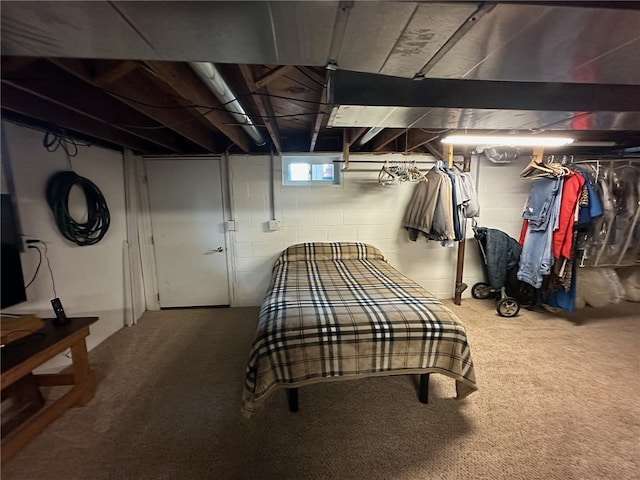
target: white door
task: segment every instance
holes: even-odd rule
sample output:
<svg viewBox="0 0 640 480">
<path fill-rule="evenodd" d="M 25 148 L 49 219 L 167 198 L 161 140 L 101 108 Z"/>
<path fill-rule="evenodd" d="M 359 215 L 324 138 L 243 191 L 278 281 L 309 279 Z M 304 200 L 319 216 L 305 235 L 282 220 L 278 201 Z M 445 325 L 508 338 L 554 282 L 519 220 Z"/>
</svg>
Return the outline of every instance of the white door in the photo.
<svg viewBox="0 0 640 480">
<path fill-rule="evenodd" d="M 183 307 L 229 305 L 228 280 L 220 166 L 220 159 L 145 159 L 147 175 L 151 219 L 161 307 Z"/>
</svg>

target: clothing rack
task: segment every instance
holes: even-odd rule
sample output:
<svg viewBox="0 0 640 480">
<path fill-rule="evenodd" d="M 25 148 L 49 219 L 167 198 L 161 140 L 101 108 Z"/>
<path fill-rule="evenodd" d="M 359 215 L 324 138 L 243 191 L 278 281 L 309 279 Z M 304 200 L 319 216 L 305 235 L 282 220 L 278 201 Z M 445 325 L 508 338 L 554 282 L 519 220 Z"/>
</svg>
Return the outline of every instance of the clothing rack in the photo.
<svg viewBox="0 0 640 480">
<path fill-rule="evenodd" d="M 433 159 L 419 160 L 413 162 L 408 160 L 407 163 L 415 163 L 419 165 L 433 165 L 440 160 L 434 157 Z M 376 160 L 349 160 L 349 164 L 378 164 L 384 163 L 384 161 Z M 452 165 L 457 164 L 461 165 L 464 164 L 464 159 L 454 159 Z M 333 160 L 333 163 L 346 163 L 346 160 Z M 359 169 L 355 171 L 364 171 Z M 399 159 L 398 162 L 402 162 Z M 459 155 L 455 157 L 460 157 Z"/>
<path fill-rule="evenodd" d="M 461 167 L 462 172 L 470 172 L 471 159 L 470 154 L 453 156 L 453 145 L 447 145 L 444 147 L 443 158 L 439 159 L 435 157 L 422 160 L 406 160 L 407 164 L 426 166 L 430 167 L 436 165 L 438 161 L 443 161 L 447 164 L 448 168 L 453 168 L 454 166 Z M 455 282 L 454 293 L 454 302 L 457 306 L 461 304 L 462 293 L 468 288 L 467 284 L 463 283 L 464 261 L 466 242 L 464 238 L 457 242 L 458 244 Z M 340 171 L 345 172 L 380 172 L 380 169 L 350 169 L 351 164 L 385 164 L 385 161 L 375 160 L 360 160 L 351 158 L 348 148 L 344 153 L 344 159 L 340 160 L 332 160 L 336 164 L 343 164 L 346 166 Z M 395 161 L 400 163 L 404 160 L 400 159 Z"/>
<path fill-rule="evenodd" d="M 543 149 L 537 149 L 530 162 L 521 173 L 520 177 L 532 179 L 543 177 L 563 176 L 571 173 L 571 167 L 576 166 L 588 175 L 602 200 L 604 213 L 594 224 L 588 234 L 582 234 L 580 241 L 583 247 L 579 265 L 597 267 L 620 267 L 640 264 L 640 232 L 640 157 L 615 157 L 577 158 L 572 155 L 544 155 Z M 619 176 L 616 171 L 629 168 L 633 170 Z"/>
<path fill-rule="evenodd" d="M 640 224 L 640 157 L 580 159 L 572 163 L 577 165 L 594 167 L 591 173 L 594 182 L 599 188 L 602 194 L 610 197 L 604 199 L 604 204 L 610 206 L 596 226 L 596 231 L 592 233 L 591 238 L 586 237 L 581 240 L 586 245 L 579 266 L 608 267 L 620 267 L 640 264 L 639 236 Z M 633 170 L 619 177 L 617 171 L 629 168 Z M 626 211 L 631 207 L 635 206 L 635 211 Z M 604 231 L 604 239 L 600 240 Z M 634 237 L 636 241 L 632 247 Z M 595 250 L 595 258 L 592 257 Z"/>
</svg>

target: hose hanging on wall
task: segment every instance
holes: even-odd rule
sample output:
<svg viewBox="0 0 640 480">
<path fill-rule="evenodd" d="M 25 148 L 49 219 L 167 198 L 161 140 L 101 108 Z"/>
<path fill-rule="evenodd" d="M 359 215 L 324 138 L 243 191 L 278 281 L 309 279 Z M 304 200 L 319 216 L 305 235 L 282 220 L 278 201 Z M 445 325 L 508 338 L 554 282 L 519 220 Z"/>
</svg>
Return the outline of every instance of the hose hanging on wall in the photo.
<svg viewBox="0 0 640 480">
<path fill-rule="evenodd" d="M 46 188 L 46 195 L 47 201 L 52 211 L 59 230 L 65 238 L 80 246 L 94 245 L 102 239 L 108 230 L 110 222 L 110 214 L 105 200 L 101 192 L 95 184 L 71 171 L 64 171 L 53 174 L 49 179 Z M 85 196 L 87 209 L 87 221 L 83 223 L 78 222 L 70 215 L 68 206 L 69 194 L 73 186 L 77 186 L 83 190 Z"/>
</svg>

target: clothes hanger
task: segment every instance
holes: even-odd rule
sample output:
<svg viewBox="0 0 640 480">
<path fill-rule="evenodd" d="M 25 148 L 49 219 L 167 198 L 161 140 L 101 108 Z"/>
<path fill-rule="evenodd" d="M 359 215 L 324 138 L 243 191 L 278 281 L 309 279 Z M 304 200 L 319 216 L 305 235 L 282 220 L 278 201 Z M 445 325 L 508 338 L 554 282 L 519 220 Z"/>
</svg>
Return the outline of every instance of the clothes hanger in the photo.
<svg viewBox="0 0 640 480">
<path fill-rule="evenodd" d="M 397 174 L 393 172 L 389 165 L 387 160 L 381 168 L 379 172 L 378 178 L 378 182 L 382 185 L 390 185 L 398 182 L 398 178 Z"/>
<path fill-rule="evenodd" d="M 572 172 L 567 169 L 560 163 L 554 163 L 555 155 L 551 155 L 545 160 L 543 156 L 543 162 L 546 167 L 554 171 L 556 176 L 565 176 Z"/>
<path fill-rule="evenodd" d="M 535 155 L 530 162 L 525 167 L 519 175 L 523 178 L 535 178 L 543 176 L 547 176 L 551 175 L 556 176 L 558 172 L 536 161 Z"/>
<path fill-rule="evenodd" d="M 428 179 L 424 173 L 420 171 L 418 167 L 417 167 L 414 162 L 414 166 L 409 170 L 409 181 L 413 182 L 420 181 L 428 182 Z"/>
</svg>

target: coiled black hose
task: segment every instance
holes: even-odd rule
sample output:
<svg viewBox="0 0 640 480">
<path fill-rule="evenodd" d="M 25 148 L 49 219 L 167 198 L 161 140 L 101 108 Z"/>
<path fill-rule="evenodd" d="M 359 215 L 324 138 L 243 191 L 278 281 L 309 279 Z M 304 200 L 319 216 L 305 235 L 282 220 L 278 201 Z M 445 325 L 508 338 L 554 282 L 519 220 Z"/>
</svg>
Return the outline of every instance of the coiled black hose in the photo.
<svg viewBox="0 0 640 480">
<path fill-rule="evenodd" d="M 93 182 L 70 171 L 63 171 L 54 174 L 49 178 L 46 188 L 46 195 L 47 201 L 53 213 L 58 228 L 64 237 L 77 245 L 82 246 L 94 245 L 102 239 L 108 230 L 110 223 L 110 214 L 105 200 L 101 192 Z M 69 194 L 73 186 L 79 186 L 83 191 L 86 199 L 87 211 L 87 221 L 83 223 L 78 222 L 70 215 L 68 207 Z"/>
</svg>

